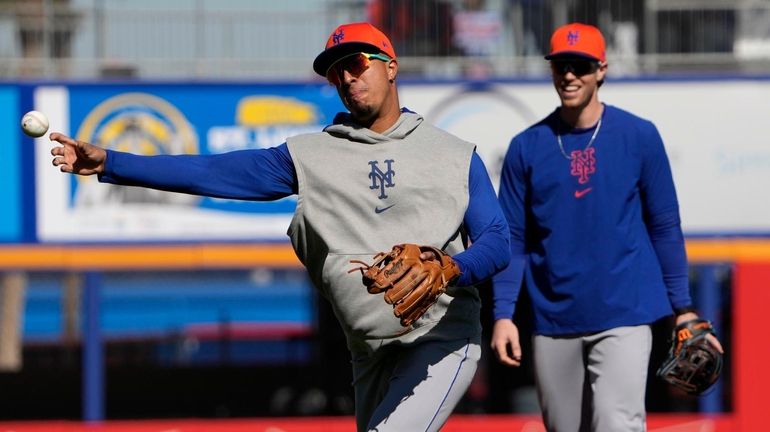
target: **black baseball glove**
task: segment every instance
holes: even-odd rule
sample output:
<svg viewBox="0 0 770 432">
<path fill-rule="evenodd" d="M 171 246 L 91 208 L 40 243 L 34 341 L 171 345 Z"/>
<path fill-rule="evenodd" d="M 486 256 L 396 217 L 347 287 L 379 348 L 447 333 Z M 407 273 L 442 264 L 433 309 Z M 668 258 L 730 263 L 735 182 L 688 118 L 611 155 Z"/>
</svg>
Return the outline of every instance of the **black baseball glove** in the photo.
<svg viewBox="0 0 770 432">
<path fill-rule="evenodd" d="M 696 319 L 679 324 L 673 332 L 672 343 L 668 356 L 657 371 L 657 376 L 692 395 L 699 395 L 714 384 L 720 375 L 722 364 L 722 354 L 705 338 L 709 334 L 716 335 L 709 321 L 701 319 Z"/>
</svg>

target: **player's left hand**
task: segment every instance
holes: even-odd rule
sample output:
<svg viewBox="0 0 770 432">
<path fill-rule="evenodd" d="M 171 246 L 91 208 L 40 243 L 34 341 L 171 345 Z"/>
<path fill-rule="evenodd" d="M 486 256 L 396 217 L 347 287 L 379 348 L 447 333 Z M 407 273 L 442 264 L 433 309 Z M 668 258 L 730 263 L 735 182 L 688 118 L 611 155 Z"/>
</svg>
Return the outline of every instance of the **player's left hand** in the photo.
<svg viewBox="0 0 770 432">
<path fill-rule="evenodd" d="M 503 364 L 508 366 L 517 367 L 521 365 L 521 359 L 522 353 L 519 338 L 519 334 L 518 329 L 511 319 L 499 319 L 494 324 L 491 342 L 491 347 L 499 361 Z"/>
<path fill-rule="evenodd" d="M 417 320 L 434 304 L 447 288 L 460 274 L 459 266 L 449 255 L 435 247 L 413 244 L 399 244 L 394 246 L 390 252 L 381 252 L 374 256 L 374 261 L 371 265 L 357 259 L 350 262 L 362 265 L 349 271 L 362 271 L 362 282 L 370 294 L 384 293 L 384 301 L 393 306 L 394 315 L 399 318 L 402 326 L 409 327 Z"/>
<path fill-rule="evenodd" d="M 698 318 L 687 319 L 697 314 L 684 313 L 677 317 L 677 325 L 672 333 L 671 344 L 668 355 L 656 372 L 657 376 L 674 386 L 692 395 L 700 395 L 714 384 L 718 379 L 721 373 L 723 361 L 723 354 L 716 338 L 714 329 L 709 321 Z"/>
<path fill-rule="evenodd" d="M 699 319 L 699 317 L 696 313 L 692 312 L 688 312 L 683 314 L 678 315 L 676 318 L 675 327 L 681 324 L 692 320 Z M 717 337 L 713 334 L 710 333 L 706 335 L 706 339 L 719 353 L 724 354 L 724 350 L 722 346 Z"/>
</svg>

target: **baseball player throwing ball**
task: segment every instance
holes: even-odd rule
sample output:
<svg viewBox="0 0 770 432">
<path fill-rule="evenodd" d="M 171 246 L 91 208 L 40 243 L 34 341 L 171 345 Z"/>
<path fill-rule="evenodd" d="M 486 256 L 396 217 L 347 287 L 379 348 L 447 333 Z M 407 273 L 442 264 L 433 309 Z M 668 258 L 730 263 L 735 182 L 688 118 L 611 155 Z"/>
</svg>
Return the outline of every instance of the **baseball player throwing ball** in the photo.
<svg viewBox="0 0 770 432">
<path fill-rule="evenodd" d="M 96 174 L 102 182 L 242 200 L 273 200 L 297 193 L 298 203 L 288 233 L 295 250 L 317 288 L 330 301 L 344 331 L 352 355 L 357 431 L 438 431 L 471 383 L 480 355 L 480 302 L 474 283 L 490 277 L 509 263 L 508 227 L 481 159 L 476 155 L 474 145 L 427 124 L 420 115 L 400 107 L 396 84 L 399 64 L 389 38 L 368 23 L 351 23 L 336 27 L 312 66 L 334 86 L 349 112 L 341 113 L 322 132 L 292 137 L 279 147 L 211 155 L 142 156 L 105 149 L 55 133 L 49 137 L 62 145 L 52 149 L 53 164 L 65 172 L 86 175 Z"/>
<path fill-rule="evenodd" d="M 550 115 L 513 138 L 504 161 L 500 189 L 500 202 L 511 228 L 512 265 L 494 277 L 495 317 L 492 346 L 502 363 L 515 366 L 520 362 L 519 332 L 511 319 L 522 280 L 531 297 L 534 313 L 533 353 L 536 382 L 544 421 L 548 431 L 646 431 L 645 392 L 652 338 L 650 324 L 673 313 L 678 324 L 697 319 L 689 292 L 687 263 L 674 184 L 663 142 L 654 124 L 599 100 L 599 91 L 607 72 L 604 37 L 596 27 L 573 22 L 554 31 L 549 56 L 552 80 L 561 103 Z M 686 367 L 686 362 L 672 363 L 662 374 L 684 385 L 694 383 L 676 371 Z M 675 350 L 681 357 L 694 358 L 702 352 L 687 348 Z M 702 338 L 721 352 L 722 348 L 712 333 Z M 714 360 L 710 371 L 718 370 L 718 359 Z"/>
</svg>

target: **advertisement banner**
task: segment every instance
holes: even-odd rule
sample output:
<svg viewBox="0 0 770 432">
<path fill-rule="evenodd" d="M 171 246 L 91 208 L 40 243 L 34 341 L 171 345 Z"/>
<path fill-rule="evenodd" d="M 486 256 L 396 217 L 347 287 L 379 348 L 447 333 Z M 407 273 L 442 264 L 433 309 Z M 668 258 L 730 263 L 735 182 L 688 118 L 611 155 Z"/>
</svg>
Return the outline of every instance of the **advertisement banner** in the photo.
<svg viewBox="0 0 770 432">
<path fill-rule="evenodd" d="M 38 86 L 34 95 L 34 107 L 50 116 L 51 129 L 116 150 L 145 154 L 212 154 L 236 150 L 265 148 L 281 144 L 288 136 L 322 130 L 343 107 L 333 87 L 321 84 L 170 84 Z M 770 148 L 762 141 L 764 107 L 770 96 L 770 80 L 735 79 L 731 80 L 645 80 L 608 82 L 601 90 L 601 100 L 654 122 L 663 138 L 673 171 L 686 236 L 770 235 L 770 201 L 765 185 L 770 184 Z M 294 197 L 274 202 L 247 202 L 200 197 L 98 183 L 96 178 L 64 175 L 51 167 L 50 144 L 46 138 L 36 140 L 36 212 L 37 240 L 41 242 L 202 241 L 283 241 L 296 202 Z M 511 138 L 555 109 L 559 102 L 550 81 L 524 82 L 405 82 L 400 85 L 400 104 L 423 115 L 431 123 L 477 145 L 496 188 L 502 163 Z M 4 224 L 0 235 L 13 238 L 18 221 Z M 20 176 L 6 172 L 4 176 L 12 187 Z M 0 205 L 11 206 L 16 199 L 11 192 Z M 17 133 L 18 127 L 3 128 L 4 133 Z M 596 139 L 597 148 L 603 146 L 601 133 Z"/>
<path fill-rule="evenodd" d="M 288 136 L 319 131 L 343 108 L 334 89 L 323 85 L 202 85 L 76 85 L 64 87 L 39 87 L 35 93 L 35 107 L 49 115 L 52 130 L 114 150 L 147 155 L 174 154 L 213 154 L 237 150 L 265 148 L 280 145 Z M 38 142 L 38 228 L 37 233 L 39 241 L 233 241 L 286 239 L 286 232 L 296 201 L 293 197 L 271 202 L 234 201 L 99 183 L 97 178 L 65 175 L 50 167 L 50 142 L 42 138 Z"/>
</svg>

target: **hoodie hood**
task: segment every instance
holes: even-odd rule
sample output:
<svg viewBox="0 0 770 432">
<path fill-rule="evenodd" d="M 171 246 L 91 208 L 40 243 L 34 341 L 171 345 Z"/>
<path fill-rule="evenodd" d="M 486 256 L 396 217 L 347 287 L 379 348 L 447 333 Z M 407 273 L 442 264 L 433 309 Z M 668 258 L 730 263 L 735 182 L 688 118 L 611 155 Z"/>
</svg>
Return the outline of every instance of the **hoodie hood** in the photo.
<svg viewBox="0 0 770 432">
<path fill-rule="evenodd" d="M 403 139 L 418 127 L 423 122 L 423 117 L 420 115 L 403 108 L 400 117 L 392 127 L 382 133 L 378 133 L 354 123 L 349 113 L 340 113 L 336 115 L 333 124 L 326 127 L 324 131 L 332 135 L 363 143 L 374 144 Z"/>
</svg>

